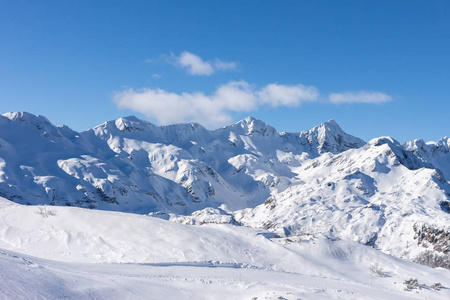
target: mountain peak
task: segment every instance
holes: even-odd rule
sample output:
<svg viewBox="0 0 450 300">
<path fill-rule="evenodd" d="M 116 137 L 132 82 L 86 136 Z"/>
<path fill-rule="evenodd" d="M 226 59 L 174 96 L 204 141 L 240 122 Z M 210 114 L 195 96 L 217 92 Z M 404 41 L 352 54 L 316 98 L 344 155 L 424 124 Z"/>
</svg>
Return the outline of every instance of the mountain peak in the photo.
<svg viewBox="0 0 450 300">
<path fill-rule="evenodd" d="M 388 144 L 390 146 L 396 145 L 394 146 L 399 147 L 401 146 L 399 142 L 391 137 L 387 136 L 383 136 L 381 137 L 375 138 L 369 141 L 368 144 L 371 145 L 376 146 L 380 146 L 384 144 Z M 420 143 L 420 140 L 416 140 L 416 142 Z"/>
<path fill-rule="evenodd" d="M 446 137 L 440 139 L 437 143 L 438 146 L 441 147 L 445 147 L 446 149 L 450 149 L 450 139 L 447 135 Z"/>
<path fill-rule="evenodd" d="M 45 124 L 52 125 L 52 124 L 46 117 L 39 115 L 35 115 L 24 111 L 21 111 L 17 112 L 9 112 L 1 115 L 11 120 L 12 121 L 18 121 L 22 123 L 35 124 Z"/>
<path fill-rule="evenodd" d="M 310 131 L 325 131 L 337 133 L 345 133 L 342 129 L 334 119 L 331 119 L 327 121 L 313 127 Z"/>
<path fill-rule="evenodd" d="M 124 131 L 128 131 L 129 132 L 138 130 L 139 131 L 144 131 L 144 130 L 148 125 L 152 124 L 148 122 L 140 119 L 134 116 L 126 116 L 128 117 L 123 117 L 118 119 L 114 121 L 116 127 L 120 130 L 124 132 Z"/>
<path fill-rule="evenodd" d="M 351 148 L 357 148 L 362 146 L 366 143 L 364 141 L 358 138 L 344 132 L 334 119 L 331 119 L 327 121 L 316 126 L 308 131 L 304 131 L 300 133 L 300 137 L 306 139 L 308 144 L 313 148 L 317 148 L 319 154 L 326 152 L 337 153 L 344 151 Z"/>
<path fill-rule="evenodd" d="M 321 124 L 319 125 L 329 126 L 336 127 L 340 128 L 340 127 L 337 122 L 333 119 L 329 119 L 329 120 L 324 122 Z"/>
<path fill-rule="evenodd" d="M 255 118 L 251 116 L 249 116 L 237 122 L 236 124 L 238 124 L 242 126 L 254 124 L 261 126 L 269 126 L 268 124 L 259 119 Z"/>
<path fill-rule="evenodd" d="M 250 116 L 230 126 L 226 126 L 225 128 L 229 128 L 234 129 L 241 128 L 244 134 L 249 135 L 254 135 L 267 136 L 272 135 L 277 133 L 276 129 L 269 125 L 263 121 L 253 117 Z"/>
<path fill-rule="evenodd" d="M 148 122 L 138 118 L 136 116 L 132 115 L 128 116 L 127 116 L 119 118 L 120 119 L 121 119 L 133 122 L 144 122 L 148 123 Z"/>
<path fill-rule="evenodd" d="M 257 121 L 255 122 L 260 122 L 265 123 L 259 119 L 256 118 L 251 116 L 249 116 L 245 118 L 238 122 L 238 123 L 245 122 L 249 123 L 253 122 Z"/>
</svg>

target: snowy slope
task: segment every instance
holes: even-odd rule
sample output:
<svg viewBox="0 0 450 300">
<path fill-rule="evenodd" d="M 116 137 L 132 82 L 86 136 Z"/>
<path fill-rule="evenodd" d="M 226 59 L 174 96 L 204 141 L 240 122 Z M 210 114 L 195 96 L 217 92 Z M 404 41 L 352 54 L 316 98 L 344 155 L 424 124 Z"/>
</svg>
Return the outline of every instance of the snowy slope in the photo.
<svg viewBox="0 0 450 300">
<path fill-rule="evenodd" d="M 407 150 L 413 151 L 415 155 L 419 157 L 423 160 L 430 163 L 437 168 L 441 170 L 447 180 L 450 180 L 450 141 L 449 137 L 445 137 L 436 142 L 430 142 L 426 143 L 421 139 L 419 139 L 405 143 L 404 146 Z"/>
<path fill-rule="evenodd" d="M 293 186 L 278 194 L 267 199 L 265 203 L 253 209 L 247 209 L 236 212 L 235 219 L 245 225 L 268 229 L 282 236 L 295 236 L 299 237 L 320 236 L 343 239 L 373 246 L 387 253 L 411 259 L 426 251 L 433 251 L 447 258 L 450 252 L 450 241 L 448 237 L 450 216 L 446 207 L 450 199 L 449 195 L 450 187 L 441 172 L 433 167 L 430 163 L 423 161 L 390 137 L 373 139 L 362 148 L 354 149 L 338 154 L 327 153 L 303 165 L 298 172 L 298 176 L 302 183 Z M 431 239 L 431 243 L 423 242 L 425 232 L 420 232 L 423 226 L 443 231 L 441 235 Z"/>
<path fill-rule="evenodd" d="M 37 207 L 20 205 L 0 198 L 0 249 L 0 265 L 1 271 L 0 292 L 4 299 L 43 299 L 47 298 L 82 299 L 186 299 L 194 296 L 198 299 L 282 299 L 376 299 L 444 299 L 450 296 L 449 289 L 436 290 L 429 288 L 438 281 L 445 287 L 450 286 L 450 272 L 443 269 L 433 269 L 390 256 L 357 243 L 318 238 L 298 243 L 282 238 L 275 238 L 268 230 L 213 224 L 198 226 L 183 225 L 156 218 L 132 214 L 66 207 L 47 207 L 44 212 Z M 405 291 L 403 281 L 415 277 L 424 286 L 421 290 Z"/>
</svg>

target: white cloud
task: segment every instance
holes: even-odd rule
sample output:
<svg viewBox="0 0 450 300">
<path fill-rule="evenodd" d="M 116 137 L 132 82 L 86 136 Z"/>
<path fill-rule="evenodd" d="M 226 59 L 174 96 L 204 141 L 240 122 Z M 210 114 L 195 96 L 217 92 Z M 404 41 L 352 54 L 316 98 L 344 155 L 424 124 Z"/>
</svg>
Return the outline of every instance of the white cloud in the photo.
<svg viewBox="0 0 450 300">
<path fill-rule="evenodd" d="M 209 76 L 218 71 L 223 71 L 234 70 L 237 68 L 237 64 L 234 62 L 226 62 L 216 58 L 214 61 L 207 61 L 195 54 L 185 51 L 178 57 L 172 54 L 168 60 L 170 63 L 181 66 L 187 70 L 188 74 L 193 75 L 205 76 Z"/>
<path fill-rule="evenodd" d="M 234 62 L 225 62 L 218 59 L 216 59 L 214 65 L 215 69 L 218 70 L 234 70 L 237 68 L 237 64 Z"/>
<path fill-rule="evenodd" d="M 254 86 L 251 85 L 244 81 L 233 81 L 219 87 L 211 97 L 214 102 L 221 107 L 226 110 L 239 112 L 240 111 L 251 111 L 256 109 L 258 104 L 258 100 L 256 95 Z"/>
<path fill-rule="evenodd" d="M 183 67 L 187 68 L 188 73 L 192 75 L 210 75 L 214 73 L 214 69 L 212 65 L 208 62 L 204 61 L 198 56 L 192 53 L 186 51 L 181 54 L 177 59 L 180 65 Z"/>
<path fill-rule="evenodd" d="M 357 91 L 359 92 L 330 93 L 329 98 L 330 102 L 337 104 L 346 103 L 366 103 L 379 104 L 391 101 L 393 98 L 386 94 L 379 92 Z"/>
<path fill-rule="evenodd" d="M 269 105 L 273 107 L 286 106 L 297 106 L 306 101 L 313 101 L 317 100 L 319 93 L 315 87 L 308 87 L 300 85 L 291 86 L 275 84 L 270 84 L 260 89 L 258 89 L 244 81 L 234 81 L 221 86 L 212 95 L 206 95 L 200 92 L 194 93 L 173 93 L 159 89 L 146 88 L 138 90 L 129 89 L 113 93 L 113 99 L 119 108 L 130 109 L 155 119 L 162 124 L 191 121 L 198 122 L 207 126 L 209 125 L 214 126 L 223 125 L 231 121 L 230 112 L 248 112 L 257 110 L 261 105 Z"/>
<path fill-rule="evenodd" d="M 275 84 L 269 84 L 260 90 L 258 94 L 262 101 L 269 104 L 274 107 L 281 106 L 295 107 L 299 105 L 305 101 L 314 101 L 318 98 L 319 94 L 318 90 L 314 87 L 308 87 L 298 84 L 300 85 L 291 86 Z"/>
</svg>

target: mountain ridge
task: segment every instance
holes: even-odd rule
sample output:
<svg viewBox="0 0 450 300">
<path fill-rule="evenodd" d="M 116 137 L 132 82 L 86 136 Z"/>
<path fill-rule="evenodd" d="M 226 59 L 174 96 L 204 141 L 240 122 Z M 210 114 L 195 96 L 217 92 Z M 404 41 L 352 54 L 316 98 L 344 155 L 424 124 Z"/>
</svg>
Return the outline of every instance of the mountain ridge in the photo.
<svg viewBox="0 0 450 300">
<path fill-rule="evenodd" d="M 7 163 L 17 175 L 14 181 L 4 179 L 0 184 L 4 197 L 17 199 L 32 198 L 25 203 L 71 205 L 118 210 L 115 204 L 127 194 L 131 194 L 141 202 L 146 203 L 150 211 L 157 207 L 164 211 L 175 207 L 172 202 L 161 205 L 161 199 L 167 198 L 176 199 L 177 206 L 184 206 L 177 213 L 193 211 L 199 205 L 193 204 L 194 208 L 187 208 L 188 204 L 206 202 L 216 207 L 231 201 L 235 209 L 262 203 L 271 193 L 281 190 L 291 183 L 293 174 L 288 165 L 300 165 L 306 150 L 314 157 L 329 149 L 311 151 L 315 147 L 323 146 L 326 141 L 315 141 L 316 135 L 308 138 L 314 144 L 308 144 L 303 136 L 286 133 L 278 134 L 275 128 L 256 118 L 248 117 L 234 124 L 214 130 L 208 130 L 196 122 L 159 126 L 132 116 L 111 120 L 83 132 L 76 132 L 65 126 L 55 126 L 47 118 L 24 112 L 2 114 L 4 128 L 0 137 L 0 144 L 18 145 L 19 149 L 10 149 L 9 154 L 19 153 L 21 157 Z M 333 120 L 321 127 L 335 126 L 339 128 L 338 135 L 354 138 L 344 133 Z M 334 140 L 334 151 L 346 150 L 348 146 L 335 146 L 340 141 Z M 67 194 L 60 184 L 74 188 L 73 195 Z M 30 194 L 20 188 L 30 186 L 36 191 Z M 35 151 L 30 151 L 27 141 L 33 141 Z M 146 189 L 139 192 L 141 186 L 151 186 L 151 192 Z M 130 204 L 126 210 L 132 211 L 137 208 Z M 0 157 L 9 157 L 3 146 L 3 153 Z M 35 178 L 27 183 L 20 178 Z M 47 156 L 45 162 L 37 157 L 42 155 Z M 119 188 L 121 192 L 114 189 L 118 185 L 127 185 Z M 30 158 L 28 162 L 22 161 L 25 156 Z M 237 186 L 237 182 L 243 182 L 244 186 Z M 2 167 L 5 174 L 9 167 Z M 291 134 L 289 140 L 284 137 Z M 47 180 L 53 176 L 56 180 Z M 33 161 L 39 162 L 35 167 Z"/>
<path fill-rule="evenodd" d="M 417 259 L 433 246 L 434 237 L 417 239 L 420 234 L 447 232 L 450 214 L 450 143 L 448 138 L 426 143 L 421 139 L 402 144 L 390 137 L 379 137 L 366 142 L 347 133 L 332 119 L 307 130 L 294 133 L 280 132 L 263 121 L 250 117 L 231 125 L 214 130 L 208 130 L 196 122 L 159 126 L 132 116 L 111 120 L 83 132 L 76 132 L 65 126 L 56 126 L 43 116 L 37 116 L 24 112 L 3 114 L 0 118 L 0 196 L 21 204 L 75 206 L 86 208 L 147 214 L 186 224 L 201 224 L 207 222 L 227 223 L 267 229 L 287 238 L 311 234 L 333 239 L 345 239 L 376 247 L 384 252 L 409 259 Z M 434 253 L 439 258 L 450 251 L 440 234 L 438 245 Z"/>
</svg>

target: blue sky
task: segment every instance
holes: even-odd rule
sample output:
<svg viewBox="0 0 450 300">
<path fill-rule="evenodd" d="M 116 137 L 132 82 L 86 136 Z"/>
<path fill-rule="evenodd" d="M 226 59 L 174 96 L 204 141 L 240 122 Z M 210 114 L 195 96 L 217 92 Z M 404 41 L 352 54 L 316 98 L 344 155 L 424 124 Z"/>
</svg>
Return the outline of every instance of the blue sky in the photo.
<svg viewBox="0 0 450 300">
<path fill-rule="evenodd" d="M 7 1 L 0 2 L 0 112 L 25 111 L 46 116 L 55 124 L 66 124 L 79 132 L 111 119 L 132 115 L 157 123 L 196 121 L 210 128 L 216 128 L 252 115 L 272 125 L 279 131 L 301 131 L 333 118 L 348 132 L 366 140 L 387 134 L 401 141 L 422 138 L 428 141 L 450 135 L 450 1 L 82 1 Z"/>
</svg>

